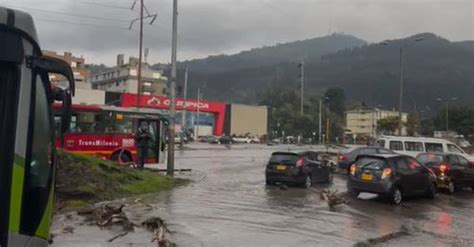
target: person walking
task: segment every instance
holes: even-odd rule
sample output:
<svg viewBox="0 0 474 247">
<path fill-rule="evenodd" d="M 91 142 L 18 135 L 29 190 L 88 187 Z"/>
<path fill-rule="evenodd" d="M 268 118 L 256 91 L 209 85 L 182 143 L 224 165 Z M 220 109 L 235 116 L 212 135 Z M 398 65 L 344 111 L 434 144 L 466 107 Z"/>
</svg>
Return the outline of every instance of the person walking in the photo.
<svg viewBox="0 0 474 247">
<path fill-rule="evenodd" d="M 139 128 L 138 129 L 135 137 L 136 141 L 137 153 L 137 165 L 138 169 L 143 169 L 147 156 L 148 158 L 149 141 L 150 141 L 152 137 L 150 133 L 149 132 L 149 127 L 147 122 L 146 121 L 142 121 Z"/>
</svg>

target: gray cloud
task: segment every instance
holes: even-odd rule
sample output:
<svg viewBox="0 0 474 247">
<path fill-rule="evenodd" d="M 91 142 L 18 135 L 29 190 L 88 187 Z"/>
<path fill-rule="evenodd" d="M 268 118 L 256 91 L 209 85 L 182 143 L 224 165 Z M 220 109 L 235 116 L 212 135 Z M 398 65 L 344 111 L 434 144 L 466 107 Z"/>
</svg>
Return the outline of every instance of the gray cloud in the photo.
<svg viewBox="0 0 474 247">
<path fill-rule="evenodd" d="M 233 53 L 245 49 L 278 43 L 326 35 L 331 32 L 344 32 L 372 42 L 393 38 L 405 37 L 420 32 L 433 32 L 451 40 L 461 40 L 474 39 L 474 3 L 470 0 L 238 0 L 179 0 L 179 60 L 216 54 Z M 113 64 L 116 52 L 135 56 L 138 52 L 138 22 L 134 25 L 133 30 L 128 30 L 129 21 L 137 17 L 138 12 L 128 9 L 134 0 L 0 0 L 0 4 L 18 8 L 30 12 L 37 20 L 37 26 L 43 47 L 59 51 L 71 51 L 78 55 L 83 54 L 88 62 Z M 157 21 L 153 26 L 145 25 L 145 46 L 150 48 L 150 61 L 169 61 L 171 37 L 171 16 L 172 0 L 145 0 L 148 9 L 159 16 Z M 59 13 L 73 13 L 68 15 Z"/>
</svg>

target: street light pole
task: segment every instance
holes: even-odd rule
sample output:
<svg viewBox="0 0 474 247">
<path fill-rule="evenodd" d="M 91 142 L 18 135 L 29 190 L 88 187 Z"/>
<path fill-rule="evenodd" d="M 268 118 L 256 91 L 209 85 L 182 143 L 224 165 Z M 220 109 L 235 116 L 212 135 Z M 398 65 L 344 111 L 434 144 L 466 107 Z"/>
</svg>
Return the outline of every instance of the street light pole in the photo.
<svg viewBox="0 0 474 247">
<path fill-rule="evenodd" d="M 446 101 L 446 130 L 448 133 L 449 129 L 449 101 Z"/>
<path fill-rule="evenodd" d="M 181 118 L 181 130 L 180 147 L 183 148 L 184 144 L 184 138 L 183 134 L 186 132 L 184 132 L 186 117 L 187 98 L 187 93 L 188 75 L 188 68 L 186 65 L 185 70 L 184 88 L 183 99 L 184 97 L 183 102 Z"/>
<path fill-rule="evenodd" d="M 304 75 L 304 60 L 302 60 L 300 66 L 301 64 L 301 76 L 300 81 L 301 85 L 300 85 L 301 103 L 301 109 L 300 109 L 302 117 L 304 114 Z"/>
<path fill-rule="evenodd" d="M 201 92 L 200 88 L 198 88 L 197 95 L 197 120 L 195 121 L 196 125 L 196 139 L 200 138 L 199 137 L 199 129 L 200 121 L 199 123 L 200 115 L 200 104 Z"/>
<path fill-rule="evenodd" d="M 319 144 L 322 145 L 322 98 L 320 98 L 319 103 L 319 134 L 318 136 L 319 140 Z"/>
<path fill-rule="evenodd" d="M 398 135 L 401 136 L 402 136 L 402 122 L 403 124 L 402 116 L 403 98 L 403 86 L 404 74 L 404 70 L 403 61 L 404 63 L 403 56 L 403 48 L 401 45 L 400 50 L 400 81 L 399 108 L 399 114 L 398 131 Z"/>
<path fill-rule="evenodd" d="M 172 53 L 171 60 L 172 66 L 171 73 L 170 94 L 171 102 L 169 115 L 168 138 L 168 144 L 167 171 L 167 176 L 174 177 L 174 148 L 175 126 L 176 104 L 176 72 L 177 50 L 177 21 L 178 10 L 177 12 L 178 4 L 178 0 L 173 0 L 173 12 L 172 35 Z"/>
</svg>

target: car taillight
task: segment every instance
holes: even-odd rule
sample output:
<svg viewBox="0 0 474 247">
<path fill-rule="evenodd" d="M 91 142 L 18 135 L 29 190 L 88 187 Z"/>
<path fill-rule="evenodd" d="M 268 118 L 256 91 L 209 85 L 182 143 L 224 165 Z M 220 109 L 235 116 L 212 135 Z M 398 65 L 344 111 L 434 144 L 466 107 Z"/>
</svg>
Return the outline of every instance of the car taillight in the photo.
<svg viewBox="0 0 474 247">
<path fill-rule="evenodd" d="M 302 167 L 304 163 L 304 158 L 299 158 L 301 159 L 298 159 L 296 163 L 296 167 Z"/>
<path fill-rule="evenodd" d="M 347 156 L 344 155 L 340 155 L 338 159 L 340 160 L 338 161 L 342 161 L 347 160 Z"/>
<path fill-rule="evenodd" d="M 350 173 L 351 175 L 355 175 L 356 169 L 356 164 L 352 164 L 350 168 Z"/>
<path fill-rule="evenodd" d="M 388 178 L 390 177 L 392 173 L 392 169 L 390 168 L 385 168 L 383 171 L 382 176 L 381 178 L 383 179 Z"/>
<path fill-rule="evenodd" d="M 447 172 L 448 172 L 449 168 L 450 167 L 446 164 L 441 164 L 439 168 L 441 173 L 443 174 Z"/>
</svg>

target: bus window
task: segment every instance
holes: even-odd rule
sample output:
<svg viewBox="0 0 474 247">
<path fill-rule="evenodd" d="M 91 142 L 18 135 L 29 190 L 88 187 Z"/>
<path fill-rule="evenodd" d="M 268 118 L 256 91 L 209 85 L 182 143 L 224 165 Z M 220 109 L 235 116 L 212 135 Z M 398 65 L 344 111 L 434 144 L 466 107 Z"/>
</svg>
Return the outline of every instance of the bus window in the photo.
<svg viewBox="0 0 474 247">
<path fill-rule="evenodd" d="M 21 229 L 27 233 L 34 234 L 38 227 L 44 215 L 50 192 L 52 179 L 52 152 L 53 148 L 52 135 L 52 128 L 46 93 L 42 80 L 38 76 L 36 81 L 35 90 L 34 119 L 32 120 L 35 124 L 32 130 L 31 152 L 25 161 L 29 162 L 25 170 L 27 174 L 25 182 L 25 188 L 23 208 L 23 215 L 21 225 Z"/>
<path fill-rule="evenodd" d="M 423 144 L 420 142 L 407 142 L 409 141 L 405 142 L 405 150 L 408 151 L 412 151 L 423 152 Z"/>
<path fill-rule="evenodd" d="M 454 153 L 464 153 L 462 149 L 461 149 L 455 145 L 451 144 L 447 144 L 448 150 L 449 152 Z"/>
<path fill-rule="evenodd" d="M 403 151 L 403 145 L 401 141 L 390 141 L 390 149 L 392 150 L 399 151 Z"/>
<path fill-rule="evenodd" d="M 425 146 L 426 152 L 443 152 L 443 147 L 441 143 L 425 143 Z"/>
</svg>

